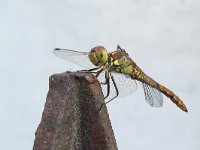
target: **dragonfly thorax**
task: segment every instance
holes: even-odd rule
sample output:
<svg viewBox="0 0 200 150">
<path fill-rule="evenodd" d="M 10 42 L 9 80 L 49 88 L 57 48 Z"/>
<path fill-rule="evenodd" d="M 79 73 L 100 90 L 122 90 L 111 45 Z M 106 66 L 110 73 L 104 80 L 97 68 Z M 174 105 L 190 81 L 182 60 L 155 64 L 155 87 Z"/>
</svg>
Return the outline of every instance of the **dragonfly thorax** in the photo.
<svg viewBox="0 0 200 150">
<path fill-rule="evenodd" d="M 92 63 L 96 66 L 101 66 L 105 65 L 108 61 L 108 53 L 106 49 L 102 46 L 97 46 L 93 48 L 92 48 L 90 53 L 88 55 L 89 58 Z"/>
</svg>

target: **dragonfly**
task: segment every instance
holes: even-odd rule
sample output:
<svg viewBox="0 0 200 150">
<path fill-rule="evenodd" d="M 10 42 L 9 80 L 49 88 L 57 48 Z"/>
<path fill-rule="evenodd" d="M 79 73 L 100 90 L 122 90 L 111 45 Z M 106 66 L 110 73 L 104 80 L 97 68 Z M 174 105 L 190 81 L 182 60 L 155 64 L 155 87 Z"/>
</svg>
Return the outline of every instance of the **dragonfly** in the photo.
<svg viewBox="0 0 200 150">
<path fill-rule="evenodd" d="M 109 103 L 117 97 L 127 95 L 133 92 L 137 89 L 137 85 L 136 81 L 141 83 L 143 88 L 146 102 L 152 107 L 162 107 L 163 103 L 163 98 L 162 93 L 166 96 L 182 110 L 188 112 L 186 106 L 182 100 L 173 92 L 164 86 L 155 81 L 155 80 L 143 72 L 134 61 L 130 58 L 128 53 L 118 45 L 116 50 L 110 52 L 103 46 L 97 46 L 93 48 L 88 52 L 83 52 L 69 49 L 55 48 L 53 51 L 55 55 L 64 59 L 71 62 L 87 68 L 87 70 L 82 70 L 87 72 L 96 73 L 97 79 L 100 75 L 104 77 L 104 81 L 100 82 L 102 86 L 103 85 L 107 85 L 107 91 L 105 95 L 104 99 L 108 98 L 111 92 L 111 82 L 115 90 L 115 95 L 109 100 L 105 104 Z M 121 85 L 117 84 L 121 82 Z"/>
</svg>

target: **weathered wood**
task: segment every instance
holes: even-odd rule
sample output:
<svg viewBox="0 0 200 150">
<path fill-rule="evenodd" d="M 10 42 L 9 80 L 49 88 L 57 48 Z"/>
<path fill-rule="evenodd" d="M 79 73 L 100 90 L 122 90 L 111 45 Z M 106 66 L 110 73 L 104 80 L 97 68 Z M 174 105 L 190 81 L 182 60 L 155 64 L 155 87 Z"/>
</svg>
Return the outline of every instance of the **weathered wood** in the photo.
<svg viewBox="0 0 200 150">
<path fill-rule="evenodd" d="M 116 150 L 117 147 L 113 132 L 107 111 L 106 105 L 99 113 L 99 108 L 103 100 L 103 96 L 101 91 L 99 82 L 95 78 L 92 74 L 77 72 L 78 73 L 70 72 L 64 72 L 66 73 L 51 75 L 49 82 L 49 90 L 46 102 L 41 121 L 37 129 L 34 143 L 33 150 Z"/>
</svg>

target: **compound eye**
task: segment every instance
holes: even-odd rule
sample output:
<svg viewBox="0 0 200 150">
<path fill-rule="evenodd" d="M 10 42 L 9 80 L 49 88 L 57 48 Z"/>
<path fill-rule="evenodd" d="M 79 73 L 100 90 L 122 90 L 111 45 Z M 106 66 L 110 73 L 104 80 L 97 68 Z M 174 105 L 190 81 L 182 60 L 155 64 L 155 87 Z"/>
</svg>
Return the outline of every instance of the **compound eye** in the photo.
<svg viewBox="0 0 200 150">
<path fill-rule="evenodd" d="M 91 52 L 95 52 L 95 48 L 93 48 L 92 47 Z"/>
</svg>

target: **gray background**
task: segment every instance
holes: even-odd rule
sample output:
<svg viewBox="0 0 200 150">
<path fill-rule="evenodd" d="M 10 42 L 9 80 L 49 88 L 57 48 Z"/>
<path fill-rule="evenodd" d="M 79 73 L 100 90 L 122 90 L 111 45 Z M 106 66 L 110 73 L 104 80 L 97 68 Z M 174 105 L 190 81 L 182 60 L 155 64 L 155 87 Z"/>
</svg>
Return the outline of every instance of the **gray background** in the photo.
<svg viewBox="0 0 200 150">
<path fill-rule="evenodd" d="M 161 108 L 150 108 L 144 99 L 144 95 L 141 87 L 132 95 L 118 99 L 108 105 L 110 117 L 118 145 L 120 150 L 131 150 L 135 149 L 140 150 L 200 150 L 200 103 L 199 99 L 200 95 L 200 81 L 199 77 L 200 69 L 199 63 L 200 53 L 200 3 L 196 0 L 122 0 L 102 1 L 82 0 L 34 0 L 0 0 L 0 121 L 1 119 L 0 128 L 1 132 L 0 137 L 0 141 L 1 149 L 8 150 L 18 149 L 19 150 L 25 150 L 32 149 L 34 138 L 34 133 L 40 121 L 48 89 L 48 79 L 51 74 L 63 72 L 67 70 L 77 70 L 81 68 L 68 62 L 58 58 L 52 54 L 52 49 L 56 47 L 68 48 L 83 51 L 88 51 L 93 47 L 97 45 L 103 45 L 110 50 L 114 50 L 118 44 L 127 50 L 138 65 L 149 75 L 157 81 L 169 88 L 182 98 L 188 107 L 189 113 L 184 113 L 171 102 L 168 98 L 164 97 L 164 106 Z"/>
</svg>

